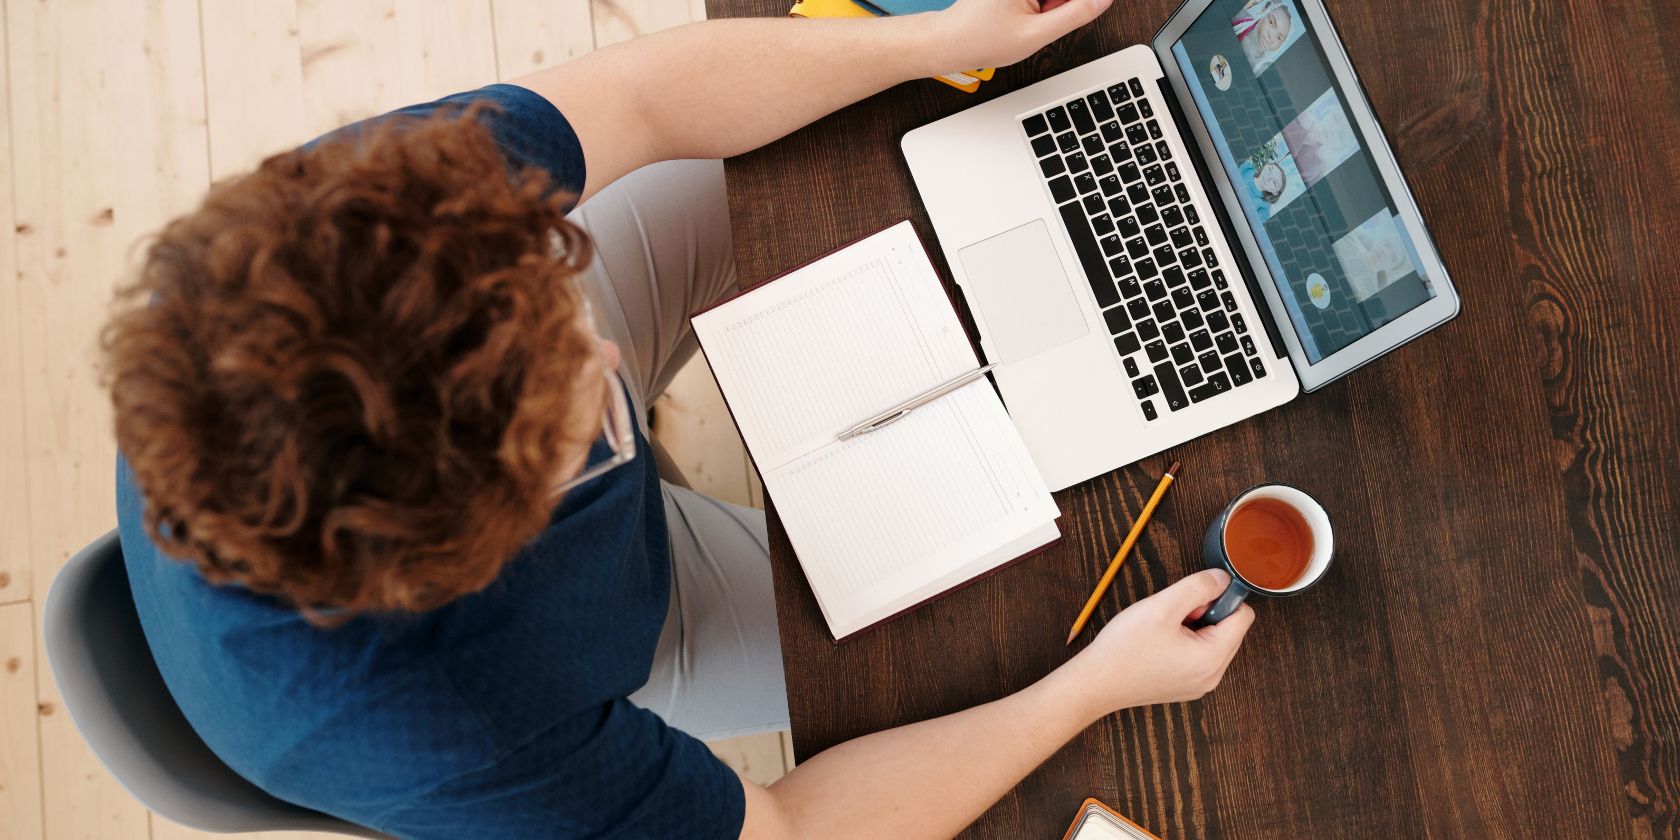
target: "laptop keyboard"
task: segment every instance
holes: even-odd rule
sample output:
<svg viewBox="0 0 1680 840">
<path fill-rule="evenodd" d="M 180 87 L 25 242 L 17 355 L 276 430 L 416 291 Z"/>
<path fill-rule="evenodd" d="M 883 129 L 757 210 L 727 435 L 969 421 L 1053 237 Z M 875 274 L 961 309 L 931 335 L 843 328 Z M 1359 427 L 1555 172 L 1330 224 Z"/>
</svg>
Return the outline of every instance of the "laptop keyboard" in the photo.
<svg viewBox="0 0 1680 840">
<path fill-rule="evenodd" d="M 1026 118 L 1021 122 L 1086 275 L 1146 419 L 1158 419 L 1157 401 L 1174 412 L 1238 388 L 1266 375 L 1257 347 L 1187 190 L 1178 163 L 1174 161 L 1140 79 L 1133 78 Z"/>
</svg>

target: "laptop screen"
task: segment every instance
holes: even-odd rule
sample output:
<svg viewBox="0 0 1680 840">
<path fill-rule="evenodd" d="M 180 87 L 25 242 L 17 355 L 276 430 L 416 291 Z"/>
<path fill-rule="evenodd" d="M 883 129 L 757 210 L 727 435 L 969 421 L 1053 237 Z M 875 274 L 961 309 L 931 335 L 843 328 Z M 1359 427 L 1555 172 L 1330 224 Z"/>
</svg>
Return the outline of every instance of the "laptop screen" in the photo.
<svg viewBox="0 0 1680 840">
<path fill-rule="evenodd" d="M 1173 53 L 1210 133 L 1310 362 L 1314 364 L 1436 296 L 1435 288 L 1419 267 L 1424 265 L 1367 148 L 1367 142 L 1343 105 L 1346 94 L 1332 73 L 1317 34 L 1292 0 L 1214 0 L 1173 46 Z"/>
</svg>

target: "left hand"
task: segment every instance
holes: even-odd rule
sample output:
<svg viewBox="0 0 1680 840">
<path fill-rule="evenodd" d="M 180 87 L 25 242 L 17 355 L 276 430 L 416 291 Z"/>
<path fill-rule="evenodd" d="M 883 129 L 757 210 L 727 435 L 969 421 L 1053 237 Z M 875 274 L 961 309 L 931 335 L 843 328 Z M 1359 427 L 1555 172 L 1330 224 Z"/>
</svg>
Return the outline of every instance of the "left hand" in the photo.
<svg viewBox="0 0 1680 840">
<path fill-rule="evenodd" d="M 1094 19 L 1109 7 L 1113 0 L 1043 0 L 1042 4 L 1036 0 L 959 0 L 950 7 L 931 15 L 934 41 L 933 50 L 940 57 L 941 72 L 948 72 L 1006 66 L 1026 58 L 1044 46 Z"/>
</svg>

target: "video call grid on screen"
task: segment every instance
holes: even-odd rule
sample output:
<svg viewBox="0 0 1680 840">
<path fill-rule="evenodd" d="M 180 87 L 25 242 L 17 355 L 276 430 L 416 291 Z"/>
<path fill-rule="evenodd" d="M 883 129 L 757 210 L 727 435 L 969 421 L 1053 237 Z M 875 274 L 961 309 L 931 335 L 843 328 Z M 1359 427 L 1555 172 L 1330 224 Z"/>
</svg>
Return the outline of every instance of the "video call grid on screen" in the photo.
<svg viewBox="0 0 1680 840">
<path fill-rule="evenodd" d="M 1344 93 L 1334 81 L 1319 42 L 1291 0 L 1219 0 L 1193 22 L 1173 50 L 1213 134 L 1261 246 L 1279 282 L 1279 290 L 1310 361 L 1315 363 L 1435 296 L 1428 283 L 1414 268 L 1421 263 L 1407 234 L 1396 222 L 1393 199 L 1383 184 L 1361 136 L 1350 130 L 1345 141 L 1359 146 L 1343 159 L 1331 154 L 1332 164 L 1302 191 L 1301 174 L 1290 153 L 1286 127 L 1299 139 L 1301 112 L 1319 105 L 1318 113 L 1338 113 L 1340 128 L 1348 126 Z M 1271 143 L 1277 167 L 1261 166 L 1271 178 L 1285 172 L 1287 185 L 1274 205 L 1264 198 L 1252 161 L 1267 159 L 1261 149 Z M 1374 272 L 1360 257 L 1373 247 L 1402 261 L 1402 271 Z M 1282 45 L 1274 49 L 1255 47 L 1264 37 Z M 1359 272 L 1357 289 L 1347 264 Z M 1321 103 L 1328 90 L 1335 102 Z M 1238 26 L 1249 30 L 1239 42 Z M 1287 30 L 1277 24 L 1289 18 Z"/>
</svg>

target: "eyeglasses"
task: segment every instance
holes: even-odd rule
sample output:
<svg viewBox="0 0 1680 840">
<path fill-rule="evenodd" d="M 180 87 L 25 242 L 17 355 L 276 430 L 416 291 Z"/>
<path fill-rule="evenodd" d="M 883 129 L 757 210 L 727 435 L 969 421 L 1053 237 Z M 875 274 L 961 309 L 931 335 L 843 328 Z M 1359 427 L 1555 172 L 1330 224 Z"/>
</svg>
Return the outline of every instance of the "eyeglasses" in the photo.
<svg viewBox="0 0 1680 840">
<path fill-rule="evenodd" d="M 611 452 L 611 456 L 585 469 L 577 475 L 555 487 L 552 492 L 557 497 L 575 488 L 633 460 L 636 455 L 636 445 L 634 420 L 623 381 L 613 366 L 603 365 L 603 369 L 608 398 L 603 414 L 602 433 Z M 592 334 L 599 335 L 588 298 L 581 295 L 586 322 Z"/>
</svg>

